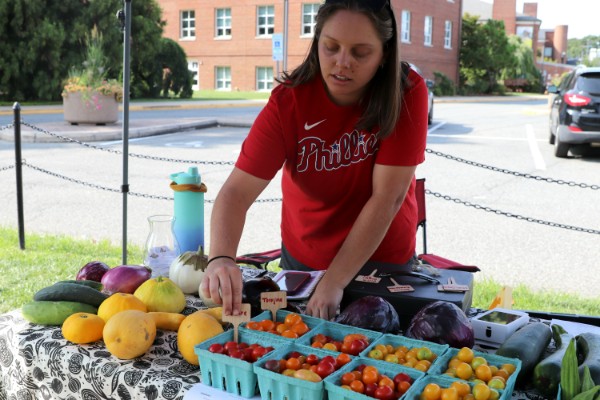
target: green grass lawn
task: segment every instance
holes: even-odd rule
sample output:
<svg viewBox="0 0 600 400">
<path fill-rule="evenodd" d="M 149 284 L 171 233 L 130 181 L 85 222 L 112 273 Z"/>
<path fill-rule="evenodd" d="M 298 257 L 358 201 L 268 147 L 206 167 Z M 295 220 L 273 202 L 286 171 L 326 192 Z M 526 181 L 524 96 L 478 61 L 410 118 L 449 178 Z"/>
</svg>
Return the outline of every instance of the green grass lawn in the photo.
<svg viewBox="0 0 600 400">
<path fill-rule="evenodd" d="M 74 279 L 79 269 L 89 261 L 100 260 L 113 267 L 121 264 L 121 247 L 105 241 L 78 240 L 65 236 L 27 234 L 25 240 L 25 250 L 20 250 L 17 230 L 0 226 L 0 314 L 20 307 L 24 303 L 29 302 L 36 291 L 59 280 Z M 600 303 L 596 300 L 582 298 L 574 295 L 552 292 L 536 293 L 524 286 L 513 287 L 514 308 L 528 310 L 589 315 L 600 315 Z M 472 306 L 487 309 L 502 286 L 494 281 L 476 281 L 473 296 Z M 142 260 L 142 248 L 128 245 L 128 261 Z"/>
</svg>

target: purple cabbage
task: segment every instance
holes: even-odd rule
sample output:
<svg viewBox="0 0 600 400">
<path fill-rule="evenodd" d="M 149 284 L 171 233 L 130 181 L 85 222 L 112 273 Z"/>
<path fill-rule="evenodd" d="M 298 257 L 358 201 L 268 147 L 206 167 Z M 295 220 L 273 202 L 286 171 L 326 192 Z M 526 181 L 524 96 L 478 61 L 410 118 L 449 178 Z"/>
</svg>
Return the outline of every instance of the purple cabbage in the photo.
<svg viewBox="0 0 600 400">
<path fill-rule="evenodd" d="M 447 344 L 455 348 L 467 347 L 472 348 L 474 345 L 474 333 L 472 325 L 470 321 L 462 310 L 458 306 L 453 303 L 442 301 L 436 301 L 424 307 L 413 317 L 405 334 L 408 337 L 416 339 L 429 341 L 441 344 Z"/>
<path fill-rule="evenodd" d="M 400 320 L 397 312 L 391 304 L 380 296 L 365 296 L 351 303 L 339 314 L 332 320 L 335 322 L 361 328 L 373 330 L 384 333 L 397 333 L 400 328 Z"/>
<path fill-rule="evenodd" d="M 90 280 L 100 282 L 103 276 L 110 268 L 108 265 L 100 261 L 91 261 L 84 265 L 79 271 L 76 276 L 76 280 Z"/>
</svg>

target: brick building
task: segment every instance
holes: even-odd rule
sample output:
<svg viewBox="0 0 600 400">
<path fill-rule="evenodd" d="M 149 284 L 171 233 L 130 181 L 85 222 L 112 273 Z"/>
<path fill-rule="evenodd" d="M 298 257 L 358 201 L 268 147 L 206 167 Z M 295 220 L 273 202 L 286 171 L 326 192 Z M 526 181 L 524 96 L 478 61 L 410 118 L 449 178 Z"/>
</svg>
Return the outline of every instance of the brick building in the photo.
<svg viewBox="0 0 600 400">
<path fill-rule="evenodd" d="M 522 12 L 516 12 L 517 0 L 495 0 L 491 3 L 480 0 L 464 0 L 463 12 L 473 15 L 478 15 L 481 22 L 491 19 L 504 21 L 506 35 L 516 35 L 531 44 L 536 64 L 542 73 L 545 82 L 548 83 L 551 79 L 571 70 L 574 66 L 566 64 L 568 25 L 559 25 L 552 29 L 540 29 L 542 21 L 537 18 L 537 2 L 524 2 Z"/>
<path fill-rule="evenodd" d="M 186 53 L 190 70 L 195 72 L 195 89 L 239 90 L 244 91 L 270 91 L 273 86 L 273 78 L 285 68 L 290 71 L 302 62 L 307 52 L 313 36 L 314 18 L 322 1 L 298 0 L 214 0 L 210 1 L 184 0 L 158 0 L 166 23 L 164 36 L 174 40 L 180 44 Z M 401 58 L 418 66 L 426 78 L 433 78 L 434 71 L 442 73 L 454 81 L 458 81 L 458 62 L 462 8 L 460 0 L 391 0 L 398 26 Z M 286 40 L 278 40 L 283 33 L 287 20 L 287 61 L 273 61 L 273 50 L 275 45 L 283 45 Z"/>
</svg>

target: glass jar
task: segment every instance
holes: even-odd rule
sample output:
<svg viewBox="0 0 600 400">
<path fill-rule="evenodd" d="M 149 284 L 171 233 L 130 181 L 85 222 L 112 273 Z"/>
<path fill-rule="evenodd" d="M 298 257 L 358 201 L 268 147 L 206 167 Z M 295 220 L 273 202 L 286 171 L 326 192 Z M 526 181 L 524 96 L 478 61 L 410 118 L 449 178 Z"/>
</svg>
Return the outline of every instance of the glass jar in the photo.
<svg viewBox="0 0 600 400">
<path fill-rule="evenodd" d="M 159 276 L 168 277 L 170 266 L 174 259 L 180 255 L 180 248 L 175 236 L 173 229 L 174 217 L 169 215 L 154 215 L 147 218 L 150 226 L 150 231 L 145 244 L 144 259 L 143 264 L 152 270 L 152 278 Z"/>
</svg>

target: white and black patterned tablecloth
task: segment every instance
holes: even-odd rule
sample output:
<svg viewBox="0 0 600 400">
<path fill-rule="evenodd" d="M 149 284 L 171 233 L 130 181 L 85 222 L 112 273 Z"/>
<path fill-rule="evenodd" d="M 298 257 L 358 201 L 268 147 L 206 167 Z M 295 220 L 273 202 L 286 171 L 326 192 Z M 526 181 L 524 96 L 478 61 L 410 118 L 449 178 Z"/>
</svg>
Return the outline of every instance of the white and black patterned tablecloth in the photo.
<svg viewBox="0 0 600 400">
<path fill-rule="evenodd" d="M 181 357 L 177 347 L 177 333 L 158 329 L 156 338 L 151 348 L 141 357 L 130 360 L 121 360 L 108 353 L 103 341 L 85 345 L 76 345 L 64 339 L 60 326 L 45 326 L 32 324 L 23 319 L 19 309 L 0 315 L 0 400 L 8 399 L 13 400 L 53 399 L 76 400 L 117 399 L 125 400 L 134 399 L 169 399 L 181 400 L 189 389 L 201 380 L 199 367 L 190 364 Z M 183 313 L 188 314 L 205 307 L 201 300 L 194 296 L 186 296 L 187 305 Z M 261 271 L 243 268 L 244 280 L 255 276 Z"/>
</svg>

